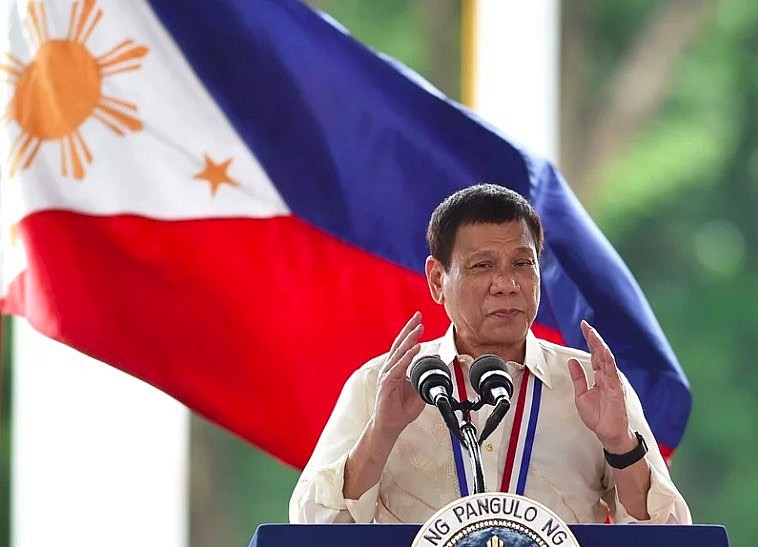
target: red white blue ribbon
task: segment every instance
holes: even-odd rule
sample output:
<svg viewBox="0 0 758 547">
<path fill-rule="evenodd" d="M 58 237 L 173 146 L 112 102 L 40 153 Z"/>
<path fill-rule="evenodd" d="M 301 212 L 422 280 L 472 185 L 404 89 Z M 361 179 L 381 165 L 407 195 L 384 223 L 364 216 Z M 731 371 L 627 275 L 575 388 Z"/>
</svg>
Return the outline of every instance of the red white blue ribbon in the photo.
<svg viewBox="0 0 758 547">
<path fill-rule="evenodd" d="M 515 408 L 511 410 L 514 414 L 513 426 L 507 449 L 506 459 L 500 486 L 500 491 L 524 495 L 529 466 L 536 432 L 542 393 L 542 382 L 525 368 Z M 465 496 L 469 494 L 472 481 L 470 466 L 467 461 L 469 457 L 463 453 L 459 442 L 451 435 L 456 470 L 461 496 Z M 466 391 L 461 368 L 456 358 L 453 365 L 456 380 L 457 396 L 461 402 L 466 401 Z"/>
<path fill-rule="evenodd" d="M 450 434 L 456 469 L 461 497 L 466 497 L 471 491 L 468 486 L 474 484 L 470 462 L 467 454 L 464 456 L 461 443 L 451 432 Z M 455 396 L 461 402 L 467 402 L 467 394 L 462 370 L 457 358 L 453 361 L 453 370 L 455 378 Z M 466 412 L 465 418 L 470 420 L 470 413 Z"/>
<path fill-rule="evenodd" d="M 514 415 L 514 419 L 500 489 L 504 491 L 524 495 L 525 488 L 534 441 L 540 406 L 542 389 L 542 382 L 525 367 Z"/>
</svg>

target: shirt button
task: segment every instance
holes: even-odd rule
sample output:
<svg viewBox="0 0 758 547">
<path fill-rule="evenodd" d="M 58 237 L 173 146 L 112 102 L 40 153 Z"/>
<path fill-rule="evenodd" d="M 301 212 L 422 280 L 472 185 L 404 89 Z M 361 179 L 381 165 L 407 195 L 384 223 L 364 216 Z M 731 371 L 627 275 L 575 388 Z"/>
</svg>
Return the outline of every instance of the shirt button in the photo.
<svg viewBox="0 0 758 547">
<path fill-rule="evenodd" d="M 488 452 L 492 452 L 494 449 L 494 447 L 492 443 L 488 443 L 485 447 L 485 448 Z"/>
</svg>

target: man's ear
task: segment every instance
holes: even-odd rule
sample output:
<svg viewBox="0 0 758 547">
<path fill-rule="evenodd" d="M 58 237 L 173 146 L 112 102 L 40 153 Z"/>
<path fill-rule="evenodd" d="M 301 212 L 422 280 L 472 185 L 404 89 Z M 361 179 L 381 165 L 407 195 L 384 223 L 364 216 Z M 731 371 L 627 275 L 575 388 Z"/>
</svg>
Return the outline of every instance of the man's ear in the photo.
<svg viewBox="0 0 758 547">
<path fill-rule="evenodd" d="M 438 260 L 431 256 L 428 256 L 425 263 L 425 270 L 427 281 L 432 298 L 437 304 L 442 304 L 444 300 L 442 281 L 443 281 L 444 269 L 442 265 Z"/>
</svg>

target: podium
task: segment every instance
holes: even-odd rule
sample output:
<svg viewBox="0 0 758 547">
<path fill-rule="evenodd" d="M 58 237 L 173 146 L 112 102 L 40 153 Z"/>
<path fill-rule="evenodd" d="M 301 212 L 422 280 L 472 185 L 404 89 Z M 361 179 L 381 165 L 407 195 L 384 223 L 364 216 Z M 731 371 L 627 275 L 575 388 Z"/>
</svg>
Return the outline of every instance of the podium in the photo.
<svg viewBox="0 0 758 547">
<path fill-rule="evenodd" d="M 315 525 L 265 524 L 258 527 L 248 547 L 299 547 L 304 546 L 323 547 L 409 547 L 421 525 L 395 524 L 321 524 Z M 647 525 L 641 524 L 619 525 L 593 524 L 575 524 L 569 526 L 582 547 L 730 547 L 725 527 L 717 525 Z"/>
</svg>

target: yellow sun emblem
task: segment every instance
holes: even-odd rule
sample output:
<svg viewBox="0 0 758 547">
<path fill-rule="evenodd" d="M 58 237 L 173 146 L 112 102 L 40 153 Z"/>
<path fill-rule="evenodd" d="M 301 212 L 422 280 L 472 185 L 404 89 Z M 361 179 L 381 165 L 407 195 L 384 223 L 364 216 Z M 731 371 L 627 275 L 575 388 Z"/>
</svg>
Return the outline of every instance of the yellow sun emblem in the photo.
<svg viewBox="0 0 758 547">
<path fill-rule="evenodd" d="M 133 40 L 125 40 L 100 57 L 94 57 L 84 45 L 103 15 L 102 9 L 94 10 L 97 0 L 86 0 L 72 4 L 66 39 L 49 39 L 45 7 L 41 2 L 29 2 L 26 25 L 37 51 L 32 61 L 26 65 L 10 53 L 6 53 L 10 64 L 0 64 L 0 70 L 7 72 L 16 88 L 10 103 L 0 121 L 14 120 L 22 130 L 12 144 L 9 157 L 9 176 L 13 177 L 19 168 L 23 170 L 30 166 L 44 141 L 59 141 L 62 175 L 82 179 L 86 175 L 82 157 L 89 164 L 92 160 L 92 155 L 80 132 L 80 125 L 90 117 L 97 119 L 119 135 L 142 129 L 142 122 L 128 112 L 137 112 L 137 105 L 102 94 L 102 82 L 104 78 L 117 73 L 139 69 L 149 48 L 133 44 Z"/>
</svg>

